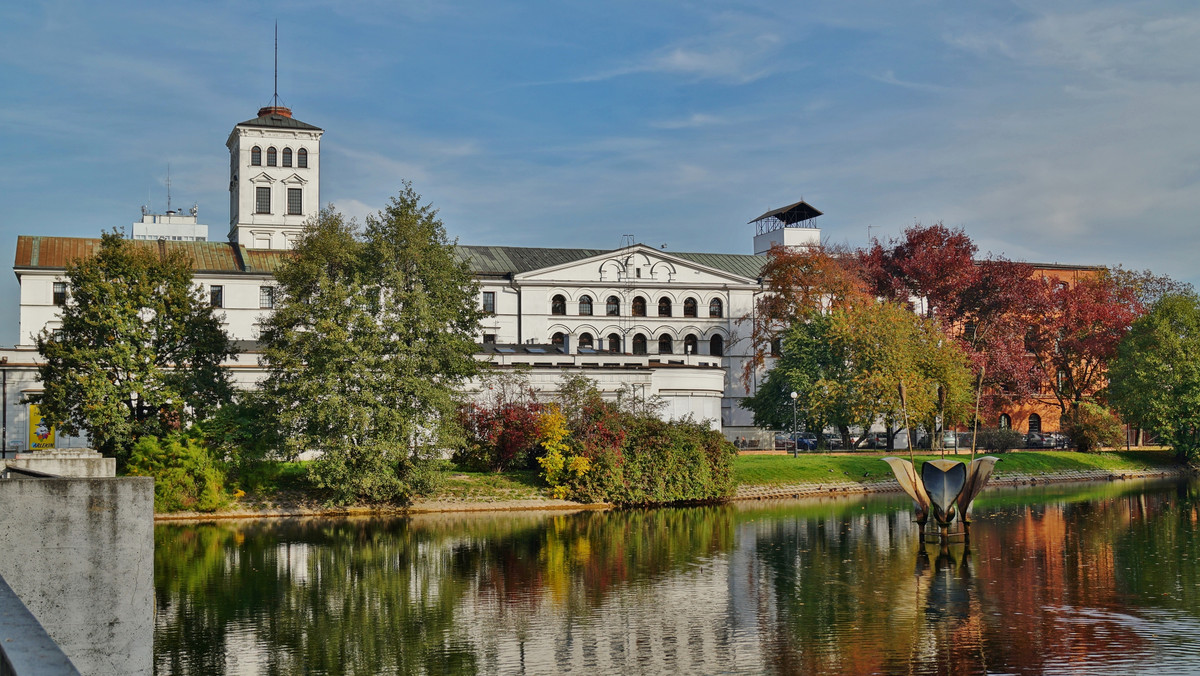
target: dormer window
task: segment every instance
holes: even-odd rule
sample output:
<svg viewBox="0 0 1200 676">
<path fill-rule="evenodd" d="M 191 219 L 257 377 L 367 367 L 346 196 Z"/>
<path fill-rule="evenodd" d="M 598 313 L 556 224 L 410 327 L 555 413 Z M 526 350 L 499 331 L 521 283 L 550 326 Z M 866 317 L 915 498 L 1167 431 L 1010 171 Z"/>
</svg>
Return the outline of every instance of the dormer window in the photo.
<svg viewBox="0 0 1200 676">
<path fill-rule="evenodd" d="M 254 146 L 251 150 L 251 166 L 261 166 L 262 162 L 262 152 L 260 147 Z"/>
<path fill-rule="evenodd" d="M 282 167 L 292 167 L 292 150 L 289 148 L 285 148 L 282 152 Z"/>
<path fill-rule="evenodd" d="M 306 149 L 302 148 L 298 150 L 297 157 L 297 168 L 308 168 L 308 155 Z"/>
<path fill-rule="evenodd" d="M 275 147 L 269 147 L 267 151 L 267 165 L 272 167 L 277 166 L 277 152 Z"/>
</svg>

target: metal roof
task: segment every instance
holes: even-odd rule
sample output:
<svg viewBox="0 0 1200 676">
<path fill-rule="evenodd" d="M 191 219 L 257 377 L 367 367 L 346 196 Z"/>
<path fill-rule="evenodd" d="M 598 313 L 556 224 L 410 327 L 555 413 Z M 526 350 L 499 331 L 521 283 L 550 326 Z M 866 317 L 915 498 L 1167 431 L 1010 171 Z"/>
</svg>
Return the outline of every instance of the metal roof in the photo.
<svg viewBox="0 0 1200 676">
<path fill-rule="evenodd" d="M 573 262 L 610 253 L 617 250 L 487 246 L 460 246 L 456 247 L 467 261 L 474 273 L 481 275 L 496 275 L 517 274 Z M 736 275 L 753 279 L 758 279 L 765 259 L 760 256 L 731 254 L 695 253 L 664 251 L 663 253 Z"/>
<path fill-rule="evenodd" d="M 166 253 L 181 251 L 195 272 L 227 272 L 272 273 L 277 269 L 282 257 L 283 251 L 248 250 L 228 242 L 197 242 L 145 240 L 128 240 L 135 247 Z M 94 256 L 99 250 L 102 239 L 96 238 L 49 237 L 23 235 L 18 237 L 14 268 L 33 268 L 64 269 L 73 261 Z"/>
<path fill-rule="evenodd" d="M 236 126 L 268 127 L 323 131 L 323 129 L 296 119 L 277 114 L 266 114 L 240 123 Z"/>
<path fill-rule="evenodd" d="M 802 200 L 787 206 L 771 210 L 747 223 L 754 223 L 771 218 L 778 220 L 786 225 L 790 225 L 817 217 L 823 213 Z"/>
</svg>

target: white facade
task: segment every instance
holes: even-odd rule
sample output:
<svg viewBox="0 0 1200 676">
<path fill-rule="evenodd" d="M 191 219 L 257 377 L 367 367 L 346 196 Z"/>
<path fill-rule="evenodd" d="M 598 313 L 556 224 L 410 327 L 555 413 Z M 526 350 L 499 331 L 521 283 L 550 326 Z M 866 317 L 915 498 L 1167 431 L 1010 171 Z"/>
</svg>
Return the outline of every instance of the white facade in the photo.
<svg viewBox="0 0 1200 676">
<path fill-rule="evenodd" d="M 226 141 L 230 154 L 230 242 L 254 249 L 288 249 L 307 220 L 320 210 L 320 140 L 324 130 L 292 118 L 290 109 L 276 106 L 259 109 L 259 117 L 237 124 Z"/>
</svg>

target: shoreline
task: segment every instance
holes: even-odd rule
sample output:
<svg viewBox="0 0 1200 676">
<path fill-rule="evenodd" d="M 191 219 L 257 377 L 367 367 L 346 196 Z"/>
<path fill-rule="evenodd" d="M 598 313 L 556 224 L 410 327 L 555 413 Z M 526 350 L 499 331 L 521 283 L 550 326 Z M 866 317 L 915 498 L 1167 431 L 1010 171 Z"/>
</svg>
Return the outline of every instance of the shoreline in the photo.
<svg viewBox="0 0 1200 676">
<path fill-rule="evenodd" d="M 332 508 L 314 503 L 300 503 L 260 509 L 229 509 L 211 513 L 179 512 L 154 515 L 154 522 L 190 522 L 307 517 L 397 516 L 444 513 L 553 511 L 562 513 L 614 509 L 611 503 L 582 503 L 548 498 L 503 500 L 471 499 L 441 497 L 425 500 L 417 500 L 407 507 L 383 506 L 363 506 Z M 894 479 L 865 483 L 848 481 L 843 482 L 742 485 L 728 501 L 736 502 L 901 492 L 898 482 Z M 1117 481 L 1176 477 L 1183 478 L 1196 473 L 1181 465 L 1177 468 L 1146 470 L 1097 470 L 1008 474 L 992 478 L 986 487 L 1063 484 L 1097 481 Z"/>
</svg>

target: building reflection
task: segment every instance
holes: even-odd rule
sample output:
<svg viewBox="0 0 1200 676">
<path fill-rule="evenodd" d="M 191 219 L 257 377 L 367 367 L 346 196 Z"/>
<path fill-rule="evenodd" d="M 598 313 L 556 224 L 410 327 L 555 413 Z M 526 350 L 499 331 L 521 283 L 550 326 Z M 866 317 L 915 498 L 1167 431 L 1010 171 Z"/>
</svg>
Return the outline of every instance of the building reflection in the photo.
<svg viewBox="0 0 1200 676">
<path fill-rule="evenodd" d="M 444 515 L 405 519 L 324 520 L 158 527 L 156 665 L 160 673 L 272 673 L 557 672 L 904 673 L 921 674 L 1122 672 L 1122 666 L 1152 663 L 1164 648 L 1147 633 L 1138 612 L 1158 609 L 1197 629 L 1198 504 L 1192 487 L 1139 491 L 1105 486 L 1064 492 L 991 493 L 980 505 L 970 546 L 921 544 L 904 503 L 888 499 L 764 503 L 734 506 L 561 514 Z"/>
</svg>

